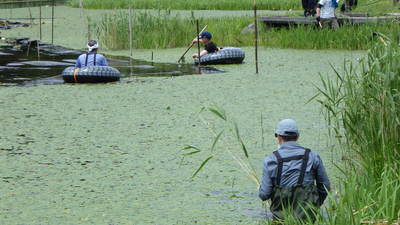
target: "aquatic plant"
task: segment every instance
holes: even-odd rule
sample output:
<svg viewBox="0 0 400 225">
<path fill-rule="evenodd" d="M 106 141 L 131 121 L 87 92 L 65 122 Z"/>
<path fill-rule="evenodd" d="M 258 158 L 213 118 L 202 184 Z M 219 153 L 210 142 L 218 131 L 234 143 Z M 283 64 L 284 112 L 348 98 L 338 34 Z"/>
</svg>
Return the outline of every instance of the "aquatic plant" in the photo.
<svg viewBox="0 0 400 225">
<path fill-rule="evenodd" d="M 209 0 L 198 1 L 192 0 L 117 0 L 84 0 L 84 4 L 86 8 L 95 9 L 106 9 L 127 8 L 131 5 L 138 9 L 168 9 L 191 10 L 252 10 L 252 1 L 246 0 L 221 0 L 217 1 Z M 260 10 L 301 9 L 301 1 L 295 0 L 257 0 L 257 6 Z M 70 0 L 69 3 L 72 7 L 79 7 L 79 0 Z"/>
<path fill-rule="evenodd" d="M 237 123 L 232 119 L 228 117 L 224 109 L 217 107 L 211 107 L 205 108 L 205 107 L 200 110 L 199 117 L 202 121 L 212 133 L 214 136 L 210 150 L 205 159 L 195 171 L 192 176 L 193 179 L 205 166 L 212 159 L 217 155 L 222 152 L 228 153 L 233 159 L 240 167 L 243 172 L 251 179 L 254 181 L 258 188 L 260 184 L 257 172 L 251 164 L 249 160 L 249 153 L 244 141 L 240 134 L 239 128 Z M 223 122 L 223 127 L 220 131 L 216 131 L 211 123 L 201 115 L 206 112 L 210 113 Z M 197 147 L 192 145 L 187 145 L 182 149 L 184 152 L 183 156 L 185 157 L 204 152 L 204 151 Z M 220 149 L 217 149 L 217 145 L 220 141 L 224 143 L 224 147 Z M 237 143 L 237 145 L 233 145 L 233 148 L 230 148 L 231 144 L 227 143 Z"/>
<path fill-rule="evenodd" d="M 357 26 L 345 25 L 335 32 L 329 29 L 321 29 L 311 26 L 303 26 L 284 28 L 267 28 L 262 25 L 259 37 L 261 46 L 267 46 L 281 48 L 318 49 L 369 49 L 377 40 L 373 34 L 377 32 L 393 37 L 400 33 L 400 25 L 398 21 L 391 21 L 386 23 L 363 25 Z M 187 46 L 190 41 L 196 34 L 195 17 L 182 17 L 178 15 L 171 15 L 170 11 L 159 11 L 158 14 L 146 12 L 135 12 L 133 18 L 133 44 L 134 48 L 170 48 Z M 220 46 L 253 46 L 254 42 L 253 34 L 241 34 L 242 29 L 253 22 L 251 17 L 222 17 L 218 18 L 200 18 L 200 22 L 201 26 L 208 25 L 208 31 L 215 33 L 213 40 Z M 97 34 L 103 45 L 109 49 L 129 49 L 129 17 L 127 12 L 115 11 L 114 13 L 106 14 L 102 17 L 100 23 L 91 25 L 95 28 Z"/>
</svg>

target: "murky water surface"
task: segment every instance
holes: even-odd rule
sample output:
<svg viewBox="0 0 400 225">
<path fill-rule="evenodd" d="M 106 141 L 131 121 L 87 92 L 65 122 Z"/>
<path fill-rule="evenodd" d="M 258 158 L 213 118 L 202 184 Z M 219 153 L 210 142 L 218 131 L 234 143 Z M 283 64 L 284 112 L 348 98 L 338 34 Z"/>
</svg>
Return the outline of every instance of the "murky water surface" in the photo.
<svg viewBox="0 0 400 225">
<path fill-rule="evenodd" d="M 64 83 L 60 75 L 65 68 L 69 66 L 74 66 L 77 58 L 82 52 L 80 51 L 47 44 L 39 44 L 35 41 L 26 46 L 21 46 L 17 47 L 8 45 L 0 47 L 0 85 L 5 86 L 15 84 L 22 84 L 26 85 L 39 84 L 57 84 Z M 198 74 L 220 73 L 222 71 L 209 67 L 198 67 L 193 65 L 187 64 L 157 63 L 148 62 L 141 60 L 136 60 L 121 56 L 107 56 L 110 66 L 117 68 L 121 72 L 123 81 L 133 77 L 175 76 Z"/>
</svg>

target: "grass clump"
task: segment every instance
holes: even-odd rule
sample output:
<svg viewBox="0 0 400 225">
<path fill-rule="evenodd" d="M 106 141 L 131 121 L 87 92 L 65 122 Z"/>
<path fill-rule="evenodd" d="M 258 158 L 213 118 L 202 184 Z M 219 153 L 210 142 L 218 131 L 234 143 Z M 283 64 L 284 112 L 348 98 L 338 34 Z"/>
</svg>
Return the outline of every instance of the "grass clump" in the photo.
<svg viewBox="0 0 400 225">
<path fill-rule="evenodd" d="M 162 48 L 171 48 L 188 46 L 192 39 L 196 37 L 196 24 L 194 18 L 184 18 L 178 15 L 174 16 L 168 11 L 160 11 L 157 15 L 146 12 L 139 12 L 134 14 L 133 21 L 133 38 L 135 48 L 153 49 Z M 230 46 L 244 46 L 251 45 L 253 39 L 253 35 L 240 35 L 241 29 L 251 23 L 251 18 L 244 17 L 240 18 L 230 17 L 222 17 L 220 18 L 200 19 L 201 26 L 208 25 L 208 31 L 214 33 L 213 41 L 219 45 Z M 129 18 L 127 12 L 117 12 L 103 16 L 100 23 L 95 25 L 97 34 L 103 45 L 109 49 L 129 49 Z"/>
<path fill-rule="evenodd" d="M 377 39 L 372 34 L 378 32 L 393 37 L 400 33 L 400 25 L 398 21 L 394 21 L 386 23 L 355 26 L 349 25 L 345 25 L 335 32 L 329 29 L 321 29 L 311 26 L 290 27 L 289 29 L 283 28 L 272 28 L 268 29 L 264 26 L 260 26 L 260 46 L 266 46 L 280 48 L 315 49 L 346 49 L 357 50 L 368 49 L 373 46 Z M 178 15 L 171 15 L 170 11 L 159 11 L 158 14 L 146 12 L 138 12 L 134 14 L 133 21 L 133 42 L 135 48 L 151 49 L 183 47 L 187 46 L 196 35 L 195 17 L 182 17 Z M 222 17 L 218 18 L 201 18 L 200 21 L 201 26 L 209 25 L 207 30 L 214 34 L 213 41 L 220 46 L 236 46 L 238 47 L 254 45 L 254 35 L 251 33 L 245 34 L 241 34 L 242 29 L 253 22 L 252 18 L 248 17 Z M 100 22 L 93 25 L 96 29 L 96 34 L 106 48 L 113 50 L 118 49 L 129 49 L 129 17 L 127 12 L 116 11 L 115 13 L 106 14 L 101 18 Z"/>
<path fill-rule="evenodd" d="M 91 9 L 105 9 L 128 8 L 130 4 L 137 9 L 166 9 L 189 10 L 251 10 L 252 8 L 253 1 L 249 0 L 221 0 L 217 1 L 211 0 L 204 0 L 200 1 L 190 0 L 111 0 L 84 0 L 83 2 L 86 8 Z M 257 6 L 259 10 L 278 10 L 301 9 L 301 1 L 297 0 L 257 0 Z M 72 7 L 79 7 L 79 0 L 70 0 L 69 3 Z"/>
<path fill-rule="evenodd" d="M 382 33 L 393 38 L 400 33 L 400 24 L 397 20 L 393 22 L 374 24 L 354 26 L 345 24 L 336 31 L 335 32 L 329 29 L 320 29 L 316 27 L 306 26 L 291 27 L 290 29 L 284 29 L 274 28 L 267 31 L 266 39 L 267 46 L 285 48 L 308 49 L 330 49 L 363 50 L 371 48 L 376 43 L 376 38 L 373 34 L 377 32 Z"/>
</svg>

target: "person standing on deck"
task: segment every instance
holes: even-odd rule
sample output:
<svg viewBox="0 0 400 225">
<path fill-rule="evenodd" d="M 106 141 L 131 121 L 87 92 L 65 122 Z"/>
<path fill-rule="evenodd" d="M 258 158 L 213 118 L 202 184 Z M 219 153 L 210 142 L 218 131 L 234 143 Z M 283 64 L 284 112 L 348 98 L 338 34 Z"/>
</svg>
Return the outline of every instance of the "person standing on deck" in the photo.
<svg viewBox="0 0 400 225">
<path fill-rule="evenodd" d="M 108 66 L 108 63 L 106 59 L 102 54 L 98 54 L 97 51 L 99 47 L 98 43 L 94 40 L 90 40 L 87 45 L 88 51 L 88 52 L 83 54 L 78 57 L 75 67 L 78 68 L 90 66 Z"/>
<path fill-rule="evenodd" d="M 202 32 L 199 37 L 199 41 L 196 37 L 192 42 L 193 44 L 199 42 L 204 44 L 205 45 L 205 49 L 204 50 L 200 52 L 200 57 L 210 53 L 213 53 L 219 51 L 219 48 L 211 41 L 212 37 L 212 34 L 209 32 Z M 199 55 L 194 53 L 193 58 L 199 58 Z"/>
<path fill-rule="evenodd" d="M 337 19 L 335 13 L 336 8 L 338 8 L 339 2 L 339 0 L 320 0 L 318 3 L 316 11 L 317 12 L 316 17 L 317 22 L 319 23 L 321 27 L 330 27 L 336 30 L 339 28 L 338 20 Z"/>
<path fill-rule="evenodd" d="M 330 182 L 320 156 L 315 151 L 305 148 L 298 144 L 299 133 L 296 122 L 290 119 L 286 119 L 279 122 L 275 133 L 278 143 L 278 150 L 267 156 L 264 161 L 262 180 L 259 190 L 259 197 L 264 201 L 271 199 L 271 204 L 270 208 L 273 215 L 274 220 L 283 220 L 285 216 L 285 210 L 289 211 L 293 213 L 296 218 L 303 219 L 307 218 L 307 213 L 312 217 L 315 212 L 310 205 L 319 208 L 323 203 L 327 196 L 327 191 L 330 191 Z"/>
</svg>

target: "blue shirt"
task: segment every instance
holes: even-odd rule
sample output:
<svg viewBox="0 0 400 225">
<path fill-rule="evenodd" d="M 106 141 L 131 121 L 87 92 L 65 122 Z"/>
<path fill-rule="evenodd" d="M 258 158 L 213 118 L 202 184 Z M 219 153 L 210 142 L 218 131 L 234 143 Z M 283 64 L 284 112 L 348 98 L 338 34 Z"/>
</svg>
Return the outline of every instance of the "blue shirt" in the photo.
<svg viewBox="0 0 400 225">
<path fill-rule="evenodd" d="M 87 66 L 103 66 L 108 66 L 108 63 L 106 59 L 103 55 L 92 52 L 88 53 L 86 53 L 79 56 L 76 63 L 75 67 L 79 68 Z M 96 54 L 96 63 L 93 62 L 95 62 L 94 57 Z M 87 65 L 86 64 L 86 57 L 88 57 L 87 61 Z"/>
<path fill-rule="evenodd" d="M 330 190 L 330 182 L 320 156 L 314 151 L 310 151 L 310 153 L 303 184 L 316 184 L 319 193 L 321 197 L 325 198 L 328 195 L 326 190 Z M 273 188 L 277 185 L 272 182 L 276 181 L 278 164 L 276 156 L 272 154 L 266 157 L 264 161 L 262 180 L 259 190 L 259 197 L 264 201 L 272 197 Z M 296 186 L 299 178 L 302 162 L 302 160 L 293 160 L 288 162 L 284 162 L 282 172 L 280 186 L 287 187 L 291 187 Z M 301 147 L 296 141 L 291 141 L 282 143 L 278 151 L 282 158 L 303 155 L 305 154 L 305 148 Z"/>
</svg>

